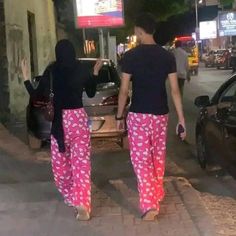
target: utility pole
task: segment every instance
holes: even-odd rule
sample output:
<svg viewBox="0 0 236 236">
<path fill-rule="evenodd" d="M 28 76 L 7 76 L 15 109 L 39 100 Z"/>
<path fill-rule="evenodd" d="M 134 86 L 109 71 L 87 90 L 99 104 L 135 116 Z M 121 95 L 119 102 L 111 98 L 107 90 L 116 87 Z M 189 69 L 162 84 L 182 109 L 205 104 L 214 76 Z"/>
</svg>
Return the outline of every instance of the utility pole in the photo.
<svg viewBox="0 0 236 236">
<path fill-rule="evenodd" d="M 98 29 L 99 35 L 99 39 L 100 53 L 100 57 L 103 58 L 105 57 L 104 44 L 104 36 L 103 29 L 101 28 Z"/>
</svg>

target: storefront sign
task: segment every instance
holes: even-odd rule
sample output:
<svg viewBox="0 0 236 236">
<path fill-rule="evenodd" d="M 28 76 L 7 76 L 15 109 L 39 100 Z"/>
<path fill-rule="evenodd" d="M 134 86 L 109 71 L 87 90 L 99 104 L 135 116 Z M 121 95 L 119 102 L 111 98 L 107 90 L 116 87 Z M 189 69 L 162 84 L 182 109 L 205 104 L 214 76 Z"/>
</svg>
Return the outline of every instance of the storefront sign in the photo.
<svg viewBox="0 0 236 236">
<path fill-rule="evenodd" d="M 200 22 L 200 38 L 201 40 L 208 39 L 213 39 L 217 38 L 217 22 L 215 21 L 203 21 L 205 22 Z"/>
<path fill-rule="evenodd" d="M 236 12 L 223 12 L 219 14 L 219 36 L 232 36 L 236 35 Z"/>
<path fill-rule="evenodd" d="M 108 27 L 119 27 L 124 25 L 123 8 L 123 1 L 121 0 L 75 0 L 76 16 L 76 24 L 78 28 L 87 28 Z"/>
</svg>

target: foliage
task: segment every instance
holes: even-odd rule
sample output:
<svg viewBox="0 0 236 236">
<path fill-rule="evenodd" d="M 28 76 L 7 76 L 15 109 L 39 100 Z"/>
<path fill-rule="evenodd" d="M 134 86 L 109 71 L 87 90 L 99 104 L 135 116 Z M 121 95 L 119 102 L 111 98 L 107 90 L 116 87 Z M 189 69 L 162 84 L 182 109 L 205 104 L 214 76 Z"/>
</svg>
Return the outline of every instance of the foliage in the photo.
<svg viewBox="0 0 236 236">
<path fill-rule="evenodd" d="M 225 5 L 229 5 L 233 3 L 235 1 L 233 0 L 220 0 L 220 4 L 224 6 Z"/>
<path fill-rule="evenodd" d="M 133 22 L 136 16 L 141 13 L 144 12 L 149 12 L 153 14 L 156 18 L 157 21 L 165 21 L 169 19 L 170 17 L 175 15 L 182 14 L 189 10 L 190 6 L 189 2 L 185 0 L 131 0 L 124 0 L 125 22 L 126 23 L 124 28 L 112 30 L 113 34 L 117 35 L 117 41 L 120 42 L 124 41 L 126 36 L 132 34 L 133 26 Z"/>
</svg>

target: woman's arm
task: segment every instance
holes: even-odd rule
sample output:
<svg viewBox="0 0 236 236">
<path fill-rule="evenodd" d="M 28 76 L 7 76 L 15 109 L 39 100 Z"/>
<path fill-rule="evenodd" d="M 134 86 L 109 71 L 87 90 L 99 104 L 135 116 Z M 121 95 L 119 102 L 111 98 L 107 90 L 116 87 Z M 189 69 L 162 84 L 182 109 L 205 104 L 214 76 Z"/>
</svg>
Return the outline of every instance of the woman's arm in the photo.
<svg viewBox="0 0 236 236">
<path fill-rule="evenodd" d="M 93 75 L 87 80 L 85 87 L 85 90 L 88 97 L 90 98 L 94 97 L 96 93 L 97 83 L 97 77 L 99 76 Z"/>
<path fill-rule="evenodd" d="M 21 64 L 22 71 L 24 82 L 25 87 L 29 94 L 32 98 L 36 99 L 39 97 L 44 95 L 45 93 L 46 87 L 47 89 L 50 73 L 48 67 L 45 71 L 41 79 L 40 80 L 38 85 L 37 88 L 35 88 L 33 87 L 29 77 L 29 69 L 27 63 L 28 62 L 24 59 Z"/>
<path fill-rule="evenodd" d="M 86 94 L 91 98 L 95 96 L 96 92 L 97 84 L 97 80 L 99 72 L 103 64 L 102 60 L 98 59 L 93 69 L 93 73 L 87 81 L 85 87 Z"/>
</svg>

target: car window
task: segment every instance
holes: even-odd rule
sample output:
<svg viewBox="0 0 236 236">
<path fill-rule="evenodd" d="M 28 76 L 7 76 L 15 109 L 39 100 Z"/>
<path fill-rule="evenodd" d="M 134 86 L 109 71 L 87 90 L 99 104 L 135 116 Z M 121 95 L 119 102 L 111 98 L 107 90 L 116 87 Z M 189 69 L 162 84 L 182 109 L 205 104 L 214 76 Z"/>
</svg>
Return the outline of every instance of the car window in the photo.
<svg viewBox="0 0 236 236">
<path fill-rule="evenodd" d="M 98 77 L 97 82 L 98 84 L 102 84 L 107 83 L 114 82 L 113 78 L 112 78 L 109 68 L 109 66 L 103 66 L 100 71 Z"/>
<path fill-rule="evenodd" d="M 219 103 L 228 102 L 232 103 L 233 101 L 235 104 L 236 100 L 235 101 L 236 97 L 236 82 L 234 82 L 234 83 L 227 87 L 221 96 L 219 100 Z"/>
<path fill-rule="evenodd" d="M 99 73 L 97 80 L 97 84 L 112 83 L 118 83 L 117 78 L 117 73 L 115 69 L 116 68 L 114 68 L 106 62 L 105 62 Z M 91 60 L 85 61 L 87 60 L 81 60 L 81 63 L 86 64 L 89 68 L 91 71 L 93 67 L 95 63 L 96 62 Z"/>
</svg>

